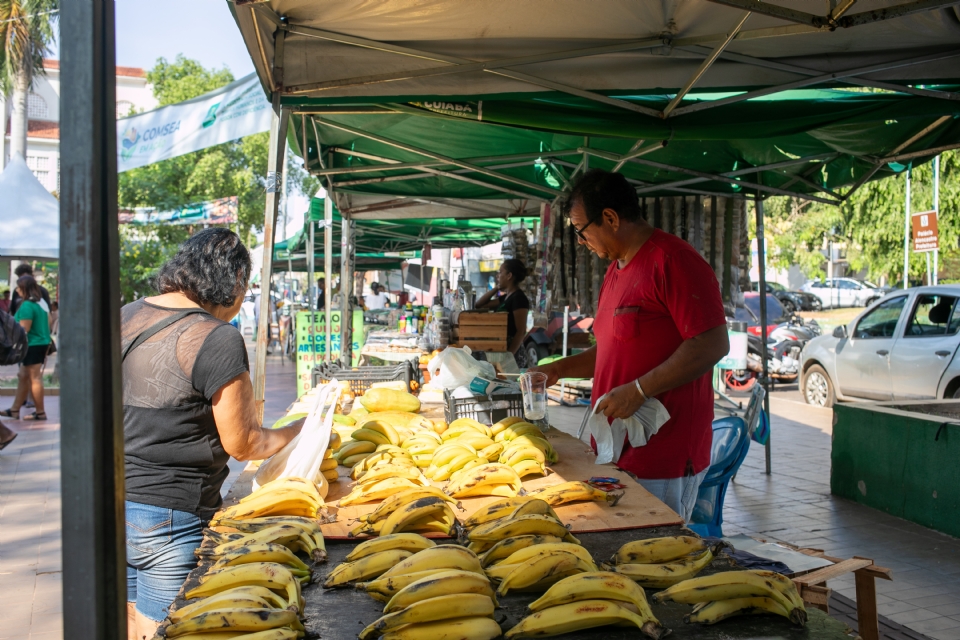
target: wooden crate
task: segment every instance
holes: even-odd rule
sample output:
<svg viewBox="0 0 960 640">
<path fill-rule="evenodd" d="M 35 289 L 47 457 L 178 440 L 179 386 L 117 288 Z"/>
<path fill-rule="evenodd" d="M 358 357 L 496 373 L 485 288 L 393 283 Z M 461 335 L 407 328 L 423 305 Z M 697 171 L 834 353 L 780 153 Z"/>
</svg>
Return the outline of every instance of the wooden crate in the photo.
<svg viewBox="0 0 960 640">
<path fill-rule="evenodd" d="M 458 314 L 454 320 L 454 324 L 459 326 L 470 325 L 497 326 L 507 327 L 508 313 L 504 312 L 468 311 L 463 311 Z"/>
<path fill-rule="evenodd" d="M 492 340 L 470 339 L 457 340 L 458 341 L 450 346 L 457 347 L 469 346 L 472 351 L 481 351 L 504 352 L 507 348 L 506 340 Z"/>
<path fill-rule="evenodd" d="M 472 350 L 481 351 L 505 351 L 507 347 L 506 339 L 507 335 L 507 313 L 503 312 L 495 313 L 466 311 L 459 314 L 455 320 L 455 325 L 452 330 L 452 338 L 457 346 L 469 346 Z"/>
</svg>

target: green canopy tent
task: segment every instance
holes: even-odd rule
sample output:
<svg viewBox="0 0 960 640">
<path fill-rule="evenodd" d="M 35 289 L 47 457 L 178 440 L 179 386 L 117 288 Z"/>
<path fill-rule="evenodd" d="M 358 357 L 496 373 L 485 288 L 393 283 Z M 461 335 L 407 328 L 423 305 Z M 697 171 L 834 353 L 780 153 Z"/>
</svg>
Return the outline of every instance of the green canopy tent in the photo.
<svg viewBox="0 0 960 640">
<path fill-rule="evenodd" d="M 353 200 L 379 196 L 384 204 L 376 214 L 383 220 L 411 199 L 505 199 L 523 206 L 555 199 L 578 172 L 592 165 L 622 171 L 643 194 L 750 194 L 757 202 L 761 281 L 763 277 L 762 198 L 781 193 L 839 203 L 862 184 L 960 145 L 956 120 L 960 79 L 960 15 L 952 0 L 877 0 L 864 7 L 855 0 L 830 3 L 823 14 L 810 13 L 810 3 L 749 0 L 666 0 L 662 2 L 551 0 L 478 1 L 416 0 L 370 3 L 357 0 L 269 0 L 230 4 L 258 74 L 276 110 L 270 166 L 282 167 L 282 141 L 288 135 L 312 172 L 322 175 L 349 228 L 356 214 L 368 213 Z M 265 236 L 270 245 L 277 202 L 268 194 Z M 332 208 L 328 207 L 325 223 L 332 228 Z"/>
</svg>

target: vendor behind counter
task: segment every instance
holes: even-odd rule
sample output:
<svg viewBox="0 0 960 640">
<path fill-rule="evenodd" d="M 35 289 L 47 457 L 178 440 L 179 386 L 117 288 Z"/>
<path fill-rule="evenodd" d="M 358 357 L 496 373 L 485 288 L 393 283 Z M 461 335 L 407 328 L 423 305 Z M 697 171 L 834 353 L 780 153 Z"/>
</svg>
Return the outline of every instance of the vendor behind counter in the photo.
<svg viewBox="0 0 960 640">
<path fill-rule="evenodd" d="M 516 355 L 520 349 L 526 333 L 527 319 L 530 307 L 530 301 L 519 286 L 527 276 L 528 272 L 523 262 L 518 259 L 508 259 L 503 262 L 499 270 L 497 287 L 488 291 L 475 302 L 475 309 L 488 309 L 497 312 L 508 312 L 507 327 L 507 350 Z"/>
</svg>

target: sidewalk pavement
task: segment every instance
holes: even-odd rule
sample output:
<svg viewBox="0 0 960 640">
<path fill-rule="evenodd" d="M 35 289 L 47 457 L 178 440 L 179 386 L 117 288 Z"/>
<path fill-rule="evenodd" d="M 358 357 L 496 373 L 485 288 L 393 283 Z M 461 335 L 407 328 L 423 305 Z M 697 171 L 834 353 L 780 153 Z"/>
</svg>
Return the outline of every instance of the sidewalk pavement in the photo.
<svg viewBox="0 0 960 640">
<path fill-rule="evenodd" d="M 960 640 L 960 540 L 933 531 L 829 494 L 831 412 L 776 397 L 772 398 L 773 475 L 765 476 L 763 447 L 754 445 L 726 497 L 724 532 L 815 547 L 839 557 L 864 556 L 893 571 L 894 582 L 877 581 L 878 613 L 937 640 Z M 5 604 L 0 610 L 0 640 L 58 640 L 62 637 L 60 537 L 59 435 L 59 398 L 47 399 L 49 421 L 39 424 L 14 421 L 4 422 L 21 435 L 0 454 L 0 590 Z M 268 362 L 265 420 L 272 423 L 295 398 L 294 365 L 273 355 Z M 584 409 L 550 407 L 551 422 L 568 433 L 576 433 Z M 852 576 L 832 581 L 829 585 L 843 595 L 855 597 Z M 9 406 L 10 399 L 0 397 L 0 409 Z"/>
</svg>

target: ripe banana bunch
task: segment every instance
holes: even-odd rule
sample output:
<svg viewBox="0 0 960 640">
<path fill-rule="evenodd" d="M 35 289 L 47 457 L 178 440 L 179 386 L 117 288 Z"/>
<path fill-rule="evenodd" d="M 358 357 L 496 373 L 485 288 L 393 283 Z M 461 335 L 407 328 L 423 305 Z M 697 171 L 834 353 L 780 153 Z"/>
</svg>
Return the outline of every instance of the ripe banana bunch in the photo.
<svg viewBox="0 0 960 640">
<path fill-rule="evenodd" d="M 342 563 L 329 573 L 322 585 L 326 588 L 344 587 L 354 583 L 379 577 L 402 561 L 414 555 L 409 551 L 401 549 L 389 549 L 367 555 L 354 561 Z"/>
<path fill-rule="evenodd" d="M 488 618 L 496 626 L 492 619 L 495 607 L 493 599 L 488 595 L 477 593 L 449 593 L 417 601 L 402 609 L 385 615 L 368 626 L 359 635 L 359 640 L 369 640 L 403 627 L 407 637 L 421 637 L 416 628 L 421 625 L 462 618 Z"/>
<path fill-rule="evenodd" d="M 631 610 L 628 604 L 612 600 L 596 600 L 577 601 L 567 604 L 561 604 L 544 609 L 530 615 L 504 634 L 505 639 L 539 637 L 563 634 L 596 627 L 612 625 L 634 625 L 642 631 L 650 620 Z"/>
<path fill-rule="evenodd" d="M 695 553 L 701 552 L 710 547 L 703 539 L 690 536 L 671 536 L 632 541 L 623 545 L 611 559 L 612 564 L 653 564 L 670 562 Z"/>
<path fill-rule="evenodd" d="M 311 569 L 285 546 L 273 543 L 261 543 L 242 547 L 219 557 L 210 570 L 217 571 L 228 566 L 233 566 L 255 562 L 274 562 L 288 567 L 295 576 L 309 578 L 311 574 Z"/>
<path fill-rule="evenodd" d="M 271 517 L 245 520 L 221 519 L 215 521 L 221 526 L 235 529 L 243 533 L 225 537 L 207 529 L 206 535 L 217 535 L 219 542 L 213 546 L 203 546 L 195 552 L 198 556 L 223 557 L 242 548 L 259 544 L 272 543 L 282 545 L 293 551 L 307 554 L 314 563 L 325 562 L 327 557 L 325 542 L 317 521 L 305 518 L 285 517 Z"/>
<path fill-rule="evenodd" d="M 654 602 L 672 601 L 689 604 L 706 605 L 696 608 L 688 621 L 710 624 L 732 616 L 753 613 L 777 613 L 802 626 L 806 622 L 807 616 L 803 602 L 793 582 L 781 574 L 769 571 L 731 571 L 685 580 L 653 595 Z"/>
<path fill-rule="evenodd" d="M 482 524 L 503 518 L 510 514 L 515 508 L 529 500 L 530 496 L 515 496 L 500 499 L 489 503 L 478 509 L 469 517 L 464 521 L 463 526 L 468 530 Z"/>
<path fill-rule="evenodd" d="M 324 501 L 315 483 L 307 479 L 287 477 L 269 482 L 242 499 L 239 503 L 220 512 L 214 519 L 230 518 L 238 520 L 271 516 L 297 516 L 316 518 L 324 506 Z"/>
<path fill-rule="evenodd" d="M 460 577 L 465 573 L 480 576 L 484 582 L 488 581 L 475 555 L 467 549 L 454 545 L 438 545 L 417 552 L 375 580 L 356 584 L 356 588 L 365 591 L 374 598 L 387 601 L 409 586 L 423 579 L 440 574 L 450 574 Z M 463 581 L 452 581 L 450 585 L 462 588 Z"/>
<path fill-rule="evenodd" d="M 520 492 L 522 485 L 520 477 L 512 467 L 497 463 L 485 463 L 472 468 L 449 483 L 445 490 L 447 494 L 455 498 L 478 496 L 514 497 Z"/>
<path fill-rule="evenodd" d="M 377 445 L 389 444 L 390 445 L 399 446 L 402 442 L 400 435 L 396 429 L 385 421 L 379 420 L 371 420 L 363 423 L 362 427 L 352 432 L 350 437 L 355 441 L 365 441 L 372 442 Z"/>
<path fill-rule="evenodd" d="M 216 609 L 200 613 L 195 617 L 172 624 L 166 628 L 166 638 L 186 636 L 196 637 L 195 634 L 218 631 L 227 631 L 237 634 L 233 637 L 250 638 L 246 634 L 284 629 L 282 633 L 260 636 L 270 638 L 297 638 L 304 630 L 296 612 L 258 607 L 250 608 L 241 608 L 228 607 L 221 609 Z"/>
<path fill-rule="evenodd" d="M 546 475 L 546 453 L 526 437 L 508 441 L 499 457 L 500 462 L 513 468 L 521 478 L 529 475 Z"/>
<path fill-rule="evenodd" d="M 392 495 L 383 500 L 373 512 L 360 516 L 358 520 L 365 523 L 375 523 L 385 519 L 397 509 L 402 506 L 423 497 L 433 496 L 441 498 L 453 506 L 460 508 L 459 502 L 448 496 L 439 489 L 432 486 L 423 486 L 402 490 Z"/>
<path fill-rule="evenodd" d="M 428 533 L 441 533 L 448 536 L 455 532 L 458 522 L 454 513 L 448 501 L 441 497 L 430 495 L 415 500 L 394 510 L 387 518 L 372 523 L 362 522 L 352 529 L 349 535 L 353 537 L 364 535 L 389 535 L 405 531 Z"/>
<path fill-rule="evenodd" d="M 258 608 L 282 610 L 287 608 L 286 600 L 272 591 L 264 587 L 254 586 L 246 586 L 229 589 L 186 605 L 171 612 L 168 617 L 172 624 L 195 617 L 200 614 L 211 610 L 227 608 Z"/>
<path fill-rule="evenodd" d="M 531 547 L 547 544 L 553 544 L 562 542 L 562 538 L 550 535 L 524 535 L 514 537 L 506 538 L 496 543 L 480 556 L 481 566 L 485 568 L 498 564 L 518 551 Z"/>
<path fill-rule="evenodd" d="M 369 540 L 358 545 L 344 558 L 348 562 L 352 562 L 375 553 L 395 549 L 403 550 L 415 553 L 424 549 L 436 546 L 434 542 L 416 533 L 396 533 L 387 536 L 383 536 Z"/>
<path fill-rule="evenodd" d="M 378 443 L 366 440 L 356 440 L 352 439 L 343 443 L 333 455 L 340 465 L 348 467 L 352 467 L 376 451 Z"/>
<path fill-rule="evenodd" d="M 578 540 L 572 536 L 564 525 L 557 519 L 551 515 L 530 514 L 511 519 L 505 518 L 485 523 L 474 528 L 468 534 L 468 539 L 472 542 L 488 542 L 492 545 L 504 539 L 526 535 L 548 535 L 558 537 L 568 542 L 579 544 Z"/>
<path fill-rule="evenodd" d="M 489 617 L 464 617 L 446 620 L 408 625 L 391 631 L 383 635 L 383 640 L 492 640 L 501 636 L 502 632 L 498 623 Z"/>
<path fill-rule="evenodd" d="M 612 572 L 588 572 L 577 574 L 563 579 L 553 585 L 538 599 L 528 606 L 532 612 L 546 611 L 554 607 L 590 600 L 612 601 L 629 608 L 646 621 L 641 626 L 641 632 L 651 638 L 658 639 L 670 633 L 659 622 L 649 606 L 643 589 L 630 579 Z"/>
<path fill-rule="evenodd" d="M 287 567 L 280 564 L 268 562 L 259 562 L 227 567 L 220 571 L 202 576 L 199 585 L 186 593 L 185 599 L 206 598 L 237 587 L 262 587 L 285 596 L 285 610 L 289 608 L 302 613 L 303 603 L 300 588 L 300 583 Z"/>
<path fill-rule="evenodd" d="M 424 475 L 433 480 L 438 481 L 449 480 L 451 475 L 462 468 L 469 462 L 479 458 L 478 451 L 471 445 L 465 442 L 451 441 L 439 445 L 433 452 L 430 464 L 424 471 Z"/>
<path fill-rule="evenodd" d="M 387 463 L 377 465 L 362 474 L 357 480 L 357 486 L 367 486 L 384 479 L 393 478 L 405 478 L 421 486 L 425 486 L 429 484 L 427 480 L 416 466 L 391 463 Z"/>
<path fill-rule="evenodd" d="M 225 556 L 245 547 L 258 544 L 271 543 L 285 546 L 292 551 L 299 551 L 306 554 L 315 562 L 324 562 L 327 558 L 326 544 L 315 520 L 311 525 L 292 519 L 288 521 L 280 521 L 275 524 L 271 523 L 263 523 L 260 529 L 254 529 L 235 539 L 230 539 L 213 546 L 202 546 L 195 551 L 198 556 L 217 558 Z M 227 519 L 218 521 L 222 523 L 247 522 L 253 521 L 235 521 Z"/>
<path fill-rule="evenodd" d="M 612 506 L 616 505 L 623 494 L 608 493 L 581 481 L 571 481 L 542 489 L 533 493 L 529 496 L 542 499 L 552 506 L 556 506 L 573 502 L 588 501 L 608 502 Z"/>
<path fill-rule="evenodd" d="M 347 496 L 341 497 L 338 503 L 341 507 L 372 502 L 385 499 L 407 489 L 413 489 L 420 486 L 411 480 L 403 477 L 389 477 L 365 484 L 357 484 Z"/>
<path fill-rule="evenodd" d="M 456 570 L 442 570 L 427 576 L 419 578 L 398 591 L 391 597 L 384 609 L 384 613 L 394 613 L 402 610 L 421 601 L 449 594 L 481 594 L 493 599 L 496 606 L 495 593 L 488 578 L 482 574 L 468 571 Z"/>
<path fill-rule="evenodd" d="M 434 431 L 421 430 L 416 432 L 402 442 L 402 448 L 406 451 L 417 466 L 422 469 L 429 467 L 433 460 L 434 451 L 443 443 L 441 437 Z"/>
<path fill-rule="evenodd" d="M 509 559 L 497 568 L 503 570 L 510 569 L 502 579 L 497 590 L 497 595 L 502 597 L 512 590 L 523 590 L 539 592 L 545 591 L 549 586 L 568 576 L 578 573 L 597 571 L 597 567 L 583 548 L 576 545 L 568 545 L 583 551 L 578 553 L 567 549 L 556 548 L 538 553 L 516 563 L 510 563 Z M 537 547 L 532 547 L 521 551 L 517 554 L 533 551 Z"/>
<path fill-rule="evenodd" d="M 709 548 L 701 552 L 678 559 L 671 562 L 651 564 L 629 563 L 610 565 L 604 565 L 605 569 L 615 572 L 630 578 L 645 587 L 663 589 L 694 577 L 713 560 L 713 553 Z"/>
<path fill-rule="evenodd" d="M 414 467 L 415 463 L 411 455 L 401 448 L 393 445 L 379 445 L 375 451 L 362 459 L 352 467 L 350 475 L 352 479 L 356 480 L 375 467 L 387 464 Z"/>
</svg>

